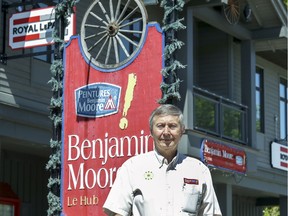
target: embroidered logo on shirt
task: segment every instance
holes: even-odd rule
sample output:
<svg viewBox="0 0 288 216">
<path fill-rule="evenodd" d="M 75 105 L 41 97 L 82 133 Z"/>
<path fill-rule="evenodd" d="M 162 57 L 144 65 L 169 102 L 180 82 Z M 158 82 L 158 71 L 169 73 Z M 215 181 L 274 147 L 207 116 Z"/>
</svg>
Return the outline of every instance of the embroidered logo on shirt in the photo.
<svg viewBox="0 0 288 216">
<path fill-rule="evenodd" d="M 144 174 L 145 181 L 146 180 L 152 180 L 154 176 L 155 175 L 151 172 L 153 171 L 146 171 Z"/>
<path fill-rule="evenodd" d="M 192 179 L 184 178 L 184 183 L 187 184 L 191 184 L 198 185 L 199 184 L 199 180 L 197 179 Z"/>
</svg>

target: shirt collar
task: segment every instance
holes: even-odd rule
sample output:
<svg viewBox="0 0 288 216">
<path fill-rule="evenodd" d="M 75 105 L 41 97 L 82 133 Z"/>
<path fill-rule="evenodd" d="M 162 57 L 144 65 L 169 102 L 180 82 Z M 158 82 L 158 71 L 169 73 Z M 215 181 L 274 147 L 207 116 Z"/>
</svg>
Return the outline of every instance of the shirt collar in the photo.
<svg viewBox="0 0 288 216">
<path fill-rule="evenodd" d="M 176 155 L 168 165 L 168 163 L 167 159 L 162 156 L 155 148 L 154 151 L 156 157 L 158 161 L 160 166 L 158 167 L 160 168 L 165 164 L 167 165 L 169 169 L 173 169 L 176 165 L 179 158 L 179 154 L 178 150 Z"/>
</svg>

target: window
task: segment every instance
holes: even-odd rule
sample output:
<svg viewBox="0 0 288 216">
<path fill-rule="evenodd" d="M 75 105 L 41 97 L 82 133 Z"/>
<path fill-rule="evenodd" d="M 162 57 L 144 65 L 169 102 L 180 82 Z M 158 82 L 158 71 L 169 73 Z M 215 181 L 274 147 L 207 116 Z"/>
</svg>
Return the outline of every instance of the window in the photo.
<svg viewBox="0 0 288 216">
<path fill-rule="evenodd" d="M 247 124 L 247 107 L 244 106 L 230 100 L 196 87 L 194 87 L 194 93 L 193 91 L 194 99 L 193 119 L 194 129 L 200 131 L 227 139 L 242 143 L 243 144 L 247 144 L 247 130 L 246 132 Z"/>
<path fill-rule="evenodd" d="M 287 121 L 288 115 L 287 117 L 288 109 L 288 96 L 287 80 L 283 79 L 280 79 L 279 92 L 280 100 L 279 104 L 280 110 L 280 114 L 279 118 L 280 122 L 280 140 L 286 140 L 287 142 Z"/>
<path fill-rule="evenodd" d="M 256 131 L 259 132 L 264 133 L 264 98 L 263 73 L 263 69 L 259 67 L 256 67 L 255 81 L 256 91 Z"/>
</svg>

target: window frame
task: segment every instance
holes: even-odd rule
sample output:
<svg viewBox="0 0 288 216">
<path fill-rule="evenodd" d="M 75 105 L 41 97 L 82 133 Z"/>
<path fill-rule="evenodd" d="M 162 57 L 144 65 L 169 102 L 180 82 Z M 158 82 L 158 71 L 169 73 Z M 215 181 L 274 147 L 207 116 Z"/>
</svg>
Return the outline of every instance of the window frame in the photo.
<svg viewBox="0 0 288 216">
<path fill-rule="evenodd" d="M 255 73 L 255 93 L 256 119 L 256 123 L 255 121 L 256 127 L 256 131 L 261 133 L 265 133 L 265 129 L 264 108 L 264 69 L 258 66 L 256 66 Z M 257 74 L 259 77 L 259 85 L 257 85 Z M 259 93 L 259 102 L 258 104 L 257 93 Z M 257 121 L 259 121 L 259 127 L 257 127 Z M 257 107 L 259 103 L 259 110 Z"/>
<path fill-rule="evenodd" d="M 280 78 L 279 83 L 279 134 L 280 140 L 286 140 L 287 142 L 288 135 L 287 128 L 288 130 L 288 125 L 287 121 L 288 117 L 288 89 L 287 80 L 283 78 Z M 282 97 L 281 92 L 281 87 L 284 86 L 284 94 Z M 282 103 L 284 106 L 284 113 L 281 111 Z M 282 125 L 284 125 L 284 128 L 282 128 Z M 284 115 L 284 116 L 282 115 L 283 113 Z M 285 111 L 286 109 L 286 113 Z"/>
</svg>

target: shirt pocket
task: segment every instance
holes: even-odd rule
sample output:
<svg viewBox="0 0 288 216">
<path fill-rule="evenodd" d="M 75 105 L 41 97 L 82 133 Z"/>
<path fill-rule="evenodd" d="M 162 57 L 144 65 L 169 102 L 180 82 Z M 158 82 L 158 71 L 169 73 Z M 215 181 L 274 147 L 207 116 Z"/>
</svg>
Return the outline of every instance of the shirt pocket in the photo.
<svg viewBox="0 0 288 216">
<path fill-rule="evenodd" d="M 182 194 L 183 198 L 182 211 L 188 213 L 187 215 L 196 215 L 198 209 L 197 208 L 199 205 L 200 200 L 199 199 L 201 198 L 200 193 L 200 187 L 197 185 L 185 184 L 184 186 L 183 184 Z"/>
</svg>

